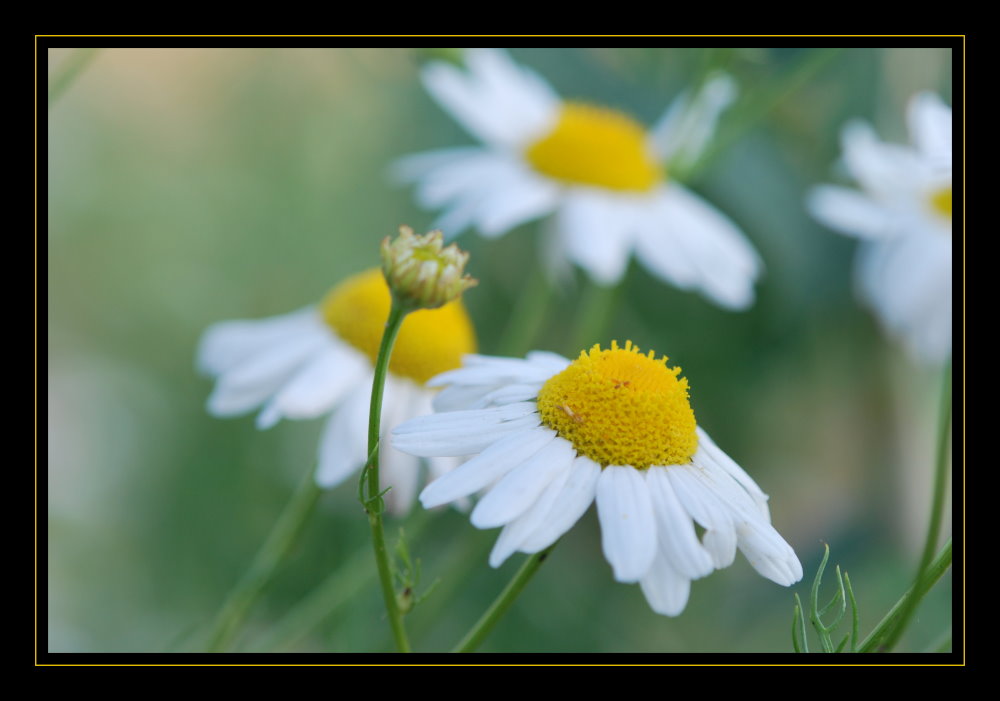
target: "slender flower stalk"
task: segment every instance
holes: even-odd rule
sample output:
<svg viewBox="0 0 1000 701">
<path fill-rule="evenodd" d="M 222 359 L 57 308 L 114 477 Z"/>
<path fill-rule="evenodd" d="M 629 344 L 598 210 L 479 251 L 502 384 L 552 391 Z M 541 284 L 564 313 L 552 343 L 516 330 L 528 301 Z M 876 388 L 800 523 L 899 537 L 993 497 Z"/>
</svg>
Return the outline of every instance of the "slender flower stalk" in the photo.
<svg viewBox="0 0 1000 701">
<path fill-rule="evenodd" d="M 300 485 L 255 557 L 249 569 L 227 598 L 214 623 L 207 648 L 208 652 L 221 652 L 226 650 L 253 604 L 297 541 L 317 502 L 321 492 L 310 471 Z"/>
<path fill-rule="evenodd" d="M 453 648 L 452 652 L 462 653 L 475 651 L 521 592 L 556 545 L 554 544 L 539 552 L 534 554 L 529 557 L 493 603 L 457 645 Z"/>
<path fill-rule="evenodd" d="M 386 546 L 382 517 L 384 506 L 379 488 L 379 447 L 380 421 L 385 380 L 392 348 L 406 313 L 394 300 L 385 327 L 375 367 L 370 408 L 368 438 L 368 451 L 369 457 L 361 476 L 361 500 L 369 519 L 372 534 L 374 551 L 384 602 L 397 649 L 401 652 L 411 652 L 393 584 L 392 569 Z"/>
<path fill-rule="evenodd" d="M 403 226 L 395 240 L 385 237 L 381 246 L 382 268 L 385 279 L 390 289 L 392 301 L 375 364 L 368 427 L 367 461 L 359 484 L 359 497 L 369 519 L 377 568 L 385 606 L 397 649 L 401 652 L 411 652 L 403 621 L 403 610 L 395 591 L 392 566 L 386 546 L 382 517 L 384 506 L 379 478 L 379 443 L 384 387 L 393 345 L 408 312 L 425 309 L 435 309 L 459 298 L 465 290 L 478 283 L 463 272 L 470 255 L 453 244 L 444 248 L 442 232 L 434 231 L 422 236 L 415 236 L 411 228 Z"/>
<path fill-rule="evenodd" d="M 931 508 L 926 538 L 920 562 L 911 589 L 918 595 L 908 597 L 894 626 L 887 634 L 880 651 L 891 651 L 907 627 L 919 601 L 930 587 L 925 585 L 932 559 L 937 545 L 944 513 L 947 488 L 948 449 L 951 428 L 952 404 L 951 361 L 945 365 L 943 374 L 941 404 L 937 440 L 936 460 Z"/>
</svg>

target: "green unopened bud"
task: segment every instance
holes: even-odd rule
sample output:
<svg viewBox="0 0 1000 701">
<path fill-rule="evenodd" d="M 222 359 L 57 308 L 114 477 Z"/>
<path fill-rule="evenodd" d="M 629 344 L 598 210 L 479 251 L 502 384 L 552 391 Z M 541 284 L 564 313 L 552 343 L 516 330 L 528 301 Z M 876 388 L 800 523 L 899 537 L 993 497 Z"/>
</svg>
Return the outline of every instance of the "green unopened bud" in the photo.
<svg viewBox="0 0 1000 701">
<path fill-rule="evenodd" d="M 381 253 L 383 273 L 395 300 L 404 308 L 408 310 L 437 308 L 460 297 L 465 290 L 475 285 L 479 282 L 463 273 L 470 254 L 462 251 L 454 244 L 444 247 L 441 231 L 434 231 L 422 236 L 415 236 L 411 228 L 402 225 L 398 238 L 392 240 L 386 236 L 381 245 Z"/>
</svg>

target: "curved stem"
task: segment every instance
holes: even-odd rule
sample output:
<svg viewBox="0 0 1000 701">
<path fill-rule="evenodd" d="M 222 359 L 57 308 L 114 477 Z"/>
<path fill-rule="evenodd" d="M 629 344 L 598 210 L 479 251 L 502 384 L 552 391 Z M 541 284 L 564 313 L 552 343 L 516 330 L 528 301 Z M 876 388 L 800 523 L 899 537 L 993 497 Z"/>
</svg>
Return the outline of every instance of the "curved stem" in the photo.
<svg viewBox="0 0 1000 701">
<path fill-rule="evenodd" d="M 914 584 L 896 603 L 858 647 L 857 651 L 861 653 L 876 651 L 887 651 L 886 645 L 882 642 L 897 624 L 905 607 L 912 601 L 914 605 L 924 596 L 943 575 L 951 565 L 952 559 L 952 543 L 950 537 L 941 552 L 928 568 L 922 581 Z"/>
<path fill-rule="evenodd" d="M 384 602 L 397 649 L 401 652 L 411 652 L 403 623 L 402 615 L 396 598 L 391 565 L 386 547 L 382 516 L 384 506 L 379 489 L 379 448 L 380 426 L 385 380 L 392 348 L 406 313 L 394 300 L 389 313 L 375 365 L 368 429 L 368 460 L 361 477 L 361 488 L 362 502 L 369 519 L 372 535 L 374 551 Z"/>
<path fill-rule="evenodd" d="M 310 470 L 276 523 L 271 532 L 256 555 L 249 569 L 230 594 L 216 618 L 207 648 L 208 652 L 220 652 L 226 649 L 252 605 L 297 540 L 305 524 L 312 513 L 322 491 L 316 484 Z"/>
<path fill-rule="evenodd" d="M 496 599 L 467 634 L 451 651 L 460 653 L 472 652 L 478 647 L 521 592 L 555 546 L 555 544 L 529 557 Z"/>
<path fill-rule="evenodd" d="M 952 401 L 951 364 L 950 360 L 945 366 L 942 387 L 941 405 L 937 438 L 937 446 L 932 501 L 927 533 L 919 565 L 915 575 L 913 589 L 919 590 L 921 582 L 935 552 L 943 518 L 947 485 L 948 452 L 952 410 Z M 897 642 L 906 628 L 922 594 L 908 600 L 895 626 L 888 634 L 882 648 L 883 651 L 890 651 Z"/>
</svg>

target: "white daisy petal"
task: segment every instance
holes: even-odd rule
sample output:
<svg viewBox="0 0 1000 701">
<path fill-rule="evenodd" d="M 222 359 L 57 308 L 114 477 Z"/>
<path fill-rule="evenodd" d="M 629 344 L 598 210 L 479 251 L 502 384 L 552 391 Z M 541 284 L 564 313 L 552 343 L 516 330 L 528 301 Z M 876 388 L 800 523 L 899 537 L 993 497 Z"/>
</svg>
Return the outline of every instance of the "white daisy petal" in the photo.
<svg viewBox="0 0 1000 701">
<path fill-rule="evenodd" d="M 596 499 L 602 534 L 602 547 L 606 558 L 611 564 L 616 581 L 627 582 L 639 581 L 648 571 L 657 552 L 656 525 L 652 503 L 641 472 L 629 466 L 606 466 L 597 481 Z"/>
<path fill-rule="evenodd" d="M 794 551 L 773 527 L 768 524 L 760 522 L 745 522 L 738 527 L 739 549 L 758 573 L 783 586 L 790 586 L 802 578 L 802 567 Z"/>
<path fill-rule="evenodd" d="M 428 485 L 419 496 L 424 508 L 432 508 L 471 495 L 497 481 L 511 470 L 526 461 L 555 439 L 555 432 L 545 428 L 536 428 L 507 436 L 492 444 L 480 454 L 467 461 Z"/>
<path fill-rule="evenodd" d="M 596 190 L 578 189 L 566 195 L 565 201 L 557 216 L 557 226 L 563 233 L 567 256 L 587 271 L 596 283 L 603 285 L 610 285 L 619 281 L 624 274 L 634 241 L 634 232 L 630 217 L 623 216 L 626 212 L 611 199 Z"/>
<path fill-rule="evenodd" d="M 546 521 L 570 474 L 573 460 L 561 463 L 562 469 L 555 474 L 534 503 L 521 515 L 505 525 L 489 557 L 490 567 L 499 567 L 509 556 L 522 547 L 525 541 Z"/>
<path fill-rule="evenodd" d="M 705 453 L 707 458 L 739 483 L 758 506 L 765 517 L 769 519 L 768 502 L 769 498 L 758 485 L 728 454 L 721 450 L 704 430 L 699 425 L 696 429 L 699 442 L 699 453 Z M 696 453 L 695 460 L 696 465 L 699 457 Z"/>
<path fill-rule="evenodd" d="M 686 466 L 676 466 L 667 471 L 667 475 L 678 499 L 691 517 L 705 529 L 702 539 L 702 544 L 712 557 L 715 567 L 719 569 L 732 565 L 737 547 L 737 536 L 733 516 L 719 499 L 697 476 L 697 469 Z"/>
<path fill-rule="evenodd" d="M 473 135 L 487 143 L 502 145 L 515 145 L 531 138 L 547 127 L 558 105 L 558 99 L 542 79 L 532 72 L 513 64 L 503 52 L 492 50 L 469 50 L 465 57 L 469 73 L 449 64 L 437 62 L 428 65 L 422 72 L 424 84 L 433 97 L 456 118 Z"/>
<path fill-rule="evenodd" d="M 899 233 L 898 219 L 891 211 L 857 191 L 839 186 L 825 185 L 815 187 L 811 190 L 807 199 L 807 206 L 812 216 L 831 228 L 842 232 L 875 239 L 887 237 Z"/>
<path fill-rule="evenodd" d="M 351 474 L 363 465 L 367 457 L 367 430 L 371 393 L 370 384 L 362 384 L 352 391 L 331 416 L 324 429 L 319 446 L 316 481 L 319 486 L 326 488 L 334 487 L 342 482 Z"/>
<path fill-rule="evenodd" d="M 600 466 L 592 460 L 584 456 L 578 456 L 573 462 L 567 478 L 544 520 L 520 545 L 518 549 L 528 553 L 535 553 L 549 546 L 569 530 L 586 511 L 595 498 L 597 481 L 601 472 Z"/>
<path fill-rule="evenodd" d="M 658 525 L 657 534 L 661 559 L 665 558 L 671 569 L 687 579 L 697 579 L 710 573 L 713 569 L 713 558 L 697 539 L 691 517 L 679 501 L 670 483 L 667 472 L 674 468 L 653 466 L 646 471 L 646 480 Z"/>
<path fill-rule="evenodd" d="M 717 74 L 708 79 L 692 100 L 688 91 L 677 97 L 651 131 L 650 142 L 653 150 L 664 161 L 678 160 L 688 163 L 694 162 L 703 151 L 714 132 L 718 116 L 735 100 L 738 91 L 732 78 L 724 74 Z"/>
<path fill-rule="evenodd" d="M 243 320 L 227 321 L 214 324 L 207 329 L 201 338 L 197 352 L 197 366 L 205 374 L 218 375 L 231 369 L 255 354 L 282 342 L 290 336 L 299 336 L 301 331 L 315 327 L 318 321 L 316 311 L 312 306 L 285 315 L 259 320 Z"/>
<path fill-rule="evenodd" d="M 911 98 L 907 112 L 907 119 L 910 133 L 917 148 L 930 162 L 934 168 L 945 169 L 950 173 L 952 165 L 952 111 L 935 93 L 923 92 Z"/>
<path fill-rule="evenodd" d="M 572 445 L 564 439 L 555 439 L 505 475 L 479 502 L 473 511 L 470 519 L 473 525 L 482 529 L 497 527 L 508 523 L 522 514 L 535 503 L 542 491 L 570 465 L 575 455 Z"/>
<path fill-rule="evenodd" d="M 332 343 L 319 352 L 297 371 L 268 404 L 258 417 L 258 428 L 267 428 L 283 416 L 292 419 L 312 418 L 326 413 L 339 401 L 346 391 L 356 384 L 358 379 L 370 373 L 370 361 L 359 352 L 336 343 Z"/>
<path fill-rule="evenodd" d="M 735 224 L 703 200 L 679 185 L 673 184 L 659 190 L 657 202 L 661 208 L 659 218 L 665 232 L 658 245 L 669 244 L 676 254 L 683 256 L 698 275 L 698 287 L 718 304 L 728 308 L 741 309 L 750 305 L 754 298 L 753 284 L 761 267 L 759 258 Z M 663 265 L 656 267 L 656 259 L 652 259 L 647 267 L 657 274 Z M 647 239 L 643 242 L 645 250 L 657 243 Z"/>
<path fill-rule="evenodd" d="M 683 611 L 689 598 L 690 588 L 690 580 L 676 571 L 662 555 L 655 559 L 647 574 L 640 581 L 640 585 L 646 599 L 652 609 L 657 613 L 669 616 L 677 616 Z"/>
<path fill-rule="evenodd" d="M 245 359 L 221 375 L 207 403 L 209 412 L 217 416 L 230 416 L 242 414 L 254 408 L 279 389 L 306 359 L 329 342 L 324 336 L 308 332 L 288 337 L 283 344 L 271 346 Z"/>
</svg>

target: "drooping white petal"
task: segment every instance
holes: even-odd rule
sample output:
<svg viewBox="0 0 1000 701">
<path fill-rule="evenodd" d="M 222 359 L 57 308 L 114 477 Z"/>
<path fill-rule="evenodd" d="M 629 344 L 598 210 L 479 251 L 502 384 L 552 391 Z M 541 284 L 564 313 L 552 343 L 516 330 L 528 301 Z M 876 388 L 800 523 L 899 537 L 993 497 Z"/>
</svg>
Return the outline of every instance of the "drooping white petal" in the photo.
<svg viewBox="0 0 1000 701">
<path fill-rule="evenodd" d="M 544 428 L 538 428 L 520 432 L 504 437 L 488 447 L 480 454 L 470 459 L 428 485 L 419 496 L 424 508 L 432 508 L 471 495 L 495 482 L 512 470 L 526 461 L 555 439 L 556 435 L 554 431 Z"/>
<path fill-rule="evenodd" d="M 505 525 L 489 557 L 490 566 L 499 567 L 509 556 L 522 547 L 523 543 L 546 521 L 570 474 L 573 460 L 562 462 L 562 469 L 554 475 L 533 504 L 521 515 Z"/>
<path fill-rule="evenodd" d="M 783 586 L 790 586 L 802 578 L 802 569 L 801 564 L 792 548 L 771 525 L 760 521 L 743 522 L 738 528 L 739 549 L 758 573 Z"/>
<path fill-rule="evenodd" d="M 343 396 L 345 392 L 372 374 L 371 365 L 367 357 L 343 344 L 331 339 L 330 343 L 318 352 L 292 376 L 267 404 L 258 417 L 258 428 L 268 428 L 282 417 L 293 419 L 305 419 L 322 415 L 332 408 Z"/>
<path fill-rule="evenodd" d="M 713 135 L 719 115 L 735 100 L 737 93 L 736 84 L 730 76 L 723 74 L 716 74 L 709 78 L 692 99 L 690 91 L 686 91 L 677 97 L 651 131 L 650 146 L 661 160 L 688 163 L 694 162 L 701 154 Z"/>
<path fill-rule="evenodd" d="M 310 306 L 288 314 L 264 319 L 224 321 L 212 325 L 202 335 L 196 355 L 198 368 L 201 372 L 212 375 L 218 375 L 231 369 L 252 356 L 292 337 L 299 336 L 301 331 L 310 329 L 320 323 L 316 309 Z"/>
<path fill-rule="evenodd" d="M 705 529 L 702 539 L 702 544 L 711 555 L 716 568 L 720 569 L 731 565 L 735 557 L 737 545 L 737 536 L 733 516 L 730 509 L 698 477 L 697 468 L 689 466 L 675 466 L 666 472 L 675 494 L 689 515 Z"/>
<path fill-rule="evenodd" d="M 319 446 L 316 480 L 319 487 L 330 488 L 339 484 L 363 465 L 367 457 L 367 431 L 371 392 L 371 381 L 361 384 L 349 393 L 342 404 L 332 414 L 323 431 Z"/>
<path fill-rule="evenodd" d="M 567 478 L 545 518 L 525 540 L 520 544 L 519 549 L 528 553 L 535 553 L 551 545 L 572 527 L 586 511 L 595 498 L 597 481 L 602 470 L 599 465 L 585 456 L 578 456 L 573 462 Z"/>
<path fill-rule="evenodd" d="M 467 51 L 465 57 L 468 72 L 450 64 L 439 62 L 430 63 L 421 73 L 427 91 L 464 127 L 474 136 L 489 144 L 514 148 L 539 135 L 549 128 L 558 109 L 559 99 L 547 84 L 534 72 L 513 63 L 505 53 L 496 50 L 480 49 Z"/>
<path fill-rule="evenodd" d="M 535 402 L 523 402 L 494 408 L 448 412 L 421 417 L 406 422 L 395 428 L 392 433 L 393 446 L 404 452 L 425 457 L 466 455 L 479 453 L 498 439 L 508 434 L 539 425 L 540 421 Z"/>
<path fill-rule="evenodd" d="M 690 588 L 690 580 L 675 570 L 669 563 L 666 558 L 661 555 L 655 559 L 646 575 L 640 581 L 640 585 L 646 599 L 652 609 L 657 613 L 669 616 L 677 616 L 683 611 L 689 598 Z"/>
<path fill-rule="evenodd" d="M 611 565 L 617 582 L 637 582 L 648 573 L 657 550 L 656 525 L 652 504 L 641 472 L 629 466 L 607 466 L 601 471 L 596 488 L 596 499 L 602 534 L 602 547 L 606 558 Z"/>
<path fill-rule="evenodd" d="M 952 166 L 952 110 L 935 93 L 923 92 L 912 97 L 907 110 L 907 119 L 910 133 L 915 144 L 923 156 L 936 168 L 950 173 Z"/>
<path fill-rule="evenodd" d="M 842 233 L 867 238 L 877 239 L 901 233 L 898 219 L 893 212 L 882 204 L 873 201 L 861 192 L 847 188 L 829 185 L 813 187 L 807 198 L 807 206 L 811 214 L 826 225 Z"/>
<path fill-rule="evenodd" d="M 710 460 L 712 465 L 715 465 L 739 483 L 757 506 L 765 518 L 769 520 L 768 497 L 754 480 L 727 454 L 720 448 L 699 425 L 696 429 L 699 442 L 699 449 L 693 461 L 698 466 L 703 455 Z"/>
<path fill-rule="evenodd" d="M 505 475 L 479 502 L 471 514 L 471 524 L 481 529 L 497 527 L 508 523 L 522 514 L 536 501 L 544 489 L 563 472 L 568 469 L 575 456 L 575 451 L 569 442 L 559 437 L 548 443 L 533 455 Z"/>
<path fill-rule="evenodd" d="M 698 540 L 691 517 L 675 495 L 667 474 L 672 467 L 652 466 L 646 472 L 646 479 L 653 508 L 658 525 L 657 536 L 660 558 L 666 560 L 670 565 L 670 569 L 688 579 L 697 579 L 710 573 L 713 569 L 713 561 L 711 556 Z"/>
<path fill-rule="evenodd" d="M 564 243 L 566 256 L 585 270 L 595 282 L 601 285 L 610 285 L 619 281 L 624 274 L 635 238 L 632 216 L 634 209 L 622 204 L 622 196 L 616 197 L 592 188 L 575 188 L 566 194 L 563 204 L 557 215 L 556 226 Z"/>
<path fill-rule="evenodd" d="M 730 309 L 741 309 L 750 305 L 754 298 L 753 286 L 761 266 L 758 256 L 739 229 L 726 217 L 700 198 L 676 183 L 658 189 L 655 212 L 658 227 L 655 233 L 648 226 L 641 228 L 637 245 L 640 261 L 653 273 L 674 281 L 679 277 L 675 266 L 665 265 L 662 258 L 668 253 L 655 249 L 665 247 L 669 254 L 682 259 L 696 277 L 693 283 L 689 277 L 681 280 L 695 286 L 717 303 Z"/>
<path fill-rule="evenodd" d="M 478 146 L 464 146 L 436 150 L 414 154 L 402 157 L 393 163 L 390 168 L 390 176 L 395 182 L 406 183 L 422 180 L 428 174 L 450 166 L 464 162 L 471 158 L 475 158 L 483 154 L 483 149 Z"/>
</svg>

